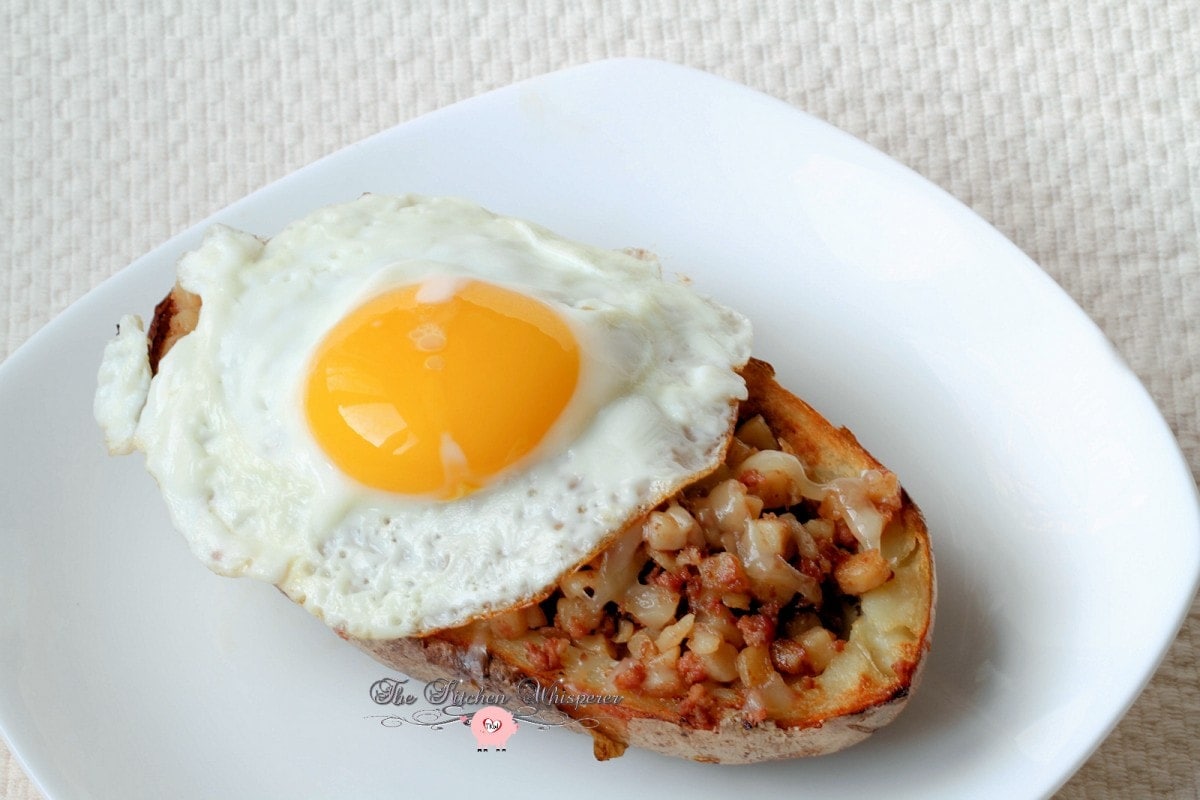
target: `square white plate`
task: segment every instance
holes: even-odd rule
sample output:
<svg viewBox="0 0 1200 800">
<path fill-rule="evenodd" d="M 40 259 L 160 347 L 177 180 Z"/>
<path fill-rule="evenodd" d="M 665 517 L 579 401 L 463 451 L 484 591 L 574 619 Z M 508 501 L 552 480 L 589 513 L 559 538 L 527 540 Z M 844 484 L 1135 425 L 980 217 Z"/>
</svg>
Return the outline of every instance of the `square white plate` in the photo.
<svg viewBox="0 0 1200 800">
<path fill-rule="evenodd" d="M 0 366 L 0 727 L 35 781 L 50 798 L 463 796 L 469 790 L 528 796 L 742 796 L 1031 797 L 1051 793 L 1084 761 L 1135 698 L 1166 650 L 1195 591 L 1200 562 L 1195 486 L 1160 414 L 1099 331 L 1047 276 L 995 230 L 938 189 L 863 143 L 778 101 L 706 74 L 656 62 L 618 59 L 544 76 L 430 114 L 347 148 L 246 198 L 155 250 L 78 302 Z M 268 586 L 214 577 L 192 559 L 138 458 L 109 459 L 90 411 L 99 352 L 122 312 L 148 314 L 173 282 L 173 263 L 216 220 L 266 236 L 315 207 L 368 192 L 459 194 L 597 245 L 647 247 L 709 294 L 750 315 L 757 329 L 755 353 L 777 365 L 780 379 L 857 437 L 898 475 L 928 516 L 939 571 L 940 595 L 933 653 L 922 686 L 899 721 L 861 745 L 830 757 L 745 768 L 710 767 L 634 752 L 607 764 L 592 761 L 590 740 L 558 730 L 521 729 L 505 753 L 478 754 L 467 728 L 384 727 L 367 690 L 386 673 Z"/>
</svg>

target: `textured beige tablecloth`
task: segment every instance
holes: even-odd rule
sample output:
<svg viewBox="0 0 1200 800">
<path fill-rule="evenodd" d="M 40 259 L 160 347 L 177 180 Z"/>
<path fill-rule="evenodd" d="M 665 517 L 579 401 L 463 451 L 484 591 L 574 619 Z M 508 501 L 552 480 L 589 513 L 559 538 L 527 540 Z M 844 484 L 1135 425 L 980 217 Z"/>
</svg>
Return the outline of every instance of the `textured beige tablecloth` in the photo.
<svg viewBox="0 0 1200 800">
<path fill-rule="evenodd" d="M 1194 472 L 1200 467 L 1200 323 L 1200 6 L 1195 0 L 963 2 L 863 0 L 848 2 L 535 2 L 378 3 L 335 1 L 200 3 L 98 0 L 4 0 L 0 26 L 0 244 L 7 254 L 0 279 L 0 358 L 68 305 L 139 255 L 255 188 L 376 131 L 480 92 L 565 66 L 618 55 L 642 55 L 696 66 L 767 92 L 855 134 L 943 186 L 990 221 L 1048 271 L 1099 324 L 1145 383 L 1175 432 Z M 1060 794 L 1063 798 L 1200 797 L 1200 613 L 1195 608 L 1158 674 L 1124 721 Z M 11 799 L 40 796 L 0 744 L 0 795 Z"/>
</svg>

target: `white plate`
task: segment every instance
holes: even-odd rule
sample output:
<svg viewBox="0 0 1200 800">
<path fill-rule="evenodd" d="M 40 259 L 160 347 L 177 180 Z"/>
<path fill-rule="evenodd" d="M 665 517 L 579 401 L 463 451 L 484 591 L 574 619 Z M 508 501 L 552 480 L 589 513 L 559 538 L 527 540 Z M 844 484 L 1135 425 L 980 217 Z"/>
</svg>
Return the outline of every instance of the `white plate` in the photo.
<svg viewBox="0 0 1200 800">
<path fill-rule="evenodd" d="M 1200 573 L 1196 489 L 1162 418 L 1104 337 L 1051 280 L 998 233 L 942 191 L 853 138 L 776 100 L 708 75 L 656 62 L 623 60 L 593 64 L 532 80 L 428 115 L 352 146 L 256 193 L 155 250 L 82 299 L 0 367 L 0 547 L 0 719 L 7 740 L 49 797 L 388 797 L 513 788 L 525 796 L 611 797 L 622 793 L 732 797 L 752 788 L 765 796 L 1028 797 L 1050 793 L 1082 763 L 1141 690 L 1178 628 Z M 586 738 L 557 730 L 520 730 L 506 753 L 478 754 L 466 728 L 383 727 L 367 689 L 386 673 L 267 586 L 213 577 L 189 556 L 139 458 L 107 458 L 89 408 L 99 353 L 122 312 L 149 313 L 171 284 L 175 259 L 215 220 L 267 235 L 310 209 L 369 191 L 463 195 L 586 241 L 652 249 L 706 292 L 749 314 L 757 326 L 756 353 L 777 365 L 780 377 L 892 466 L 925 511 L 934 539 L 941 587 L 934 647 L 923 685 L 899 720 L 869 741 L 834 756 L 744 769 L 698 765 L 637 752 L 599 765 Z"/>
</svg>

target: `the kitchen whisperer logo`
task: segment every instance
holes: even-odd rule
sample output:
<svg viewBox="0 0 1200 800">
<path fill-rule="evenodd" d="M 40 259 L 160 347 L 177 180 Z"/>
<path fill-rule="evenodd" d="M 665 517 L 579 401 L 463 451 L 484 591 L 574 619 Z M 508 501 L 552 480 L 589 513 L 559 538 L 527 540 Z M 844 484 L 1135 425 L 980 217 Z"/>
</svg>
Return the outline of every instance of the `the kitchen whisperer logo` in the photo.
<svg viewBox="0 0 1200 800">
<path fill-rule="evenodd" d="M 599 722 L 586 716 L 572 717 L 560 710 L 560 706 L 616 705 L 623 701 L 620 695 L 595 694 L 567 692 L 557 685 L 546 686 L 531 678 L 525 678 L 517 685 L 515 697 L 504 693 L 478 690 L 459 680 L 436 680 L 426 684 L 418 694 L 408 679 L 387 677 L 376 681 L 369 689 L 371 698 L 377 705 L 397 707 L 393 713 L 367 716 L 385 727 L 412 725 L 442 731 L 448 726 L 469 726 L 475 738 L 478 752 L 506 751 L 508 739 L 521 728 L 521 723 L 544 730 L 574 722 L 584 727 L 595 727 Z"/>
</svg>

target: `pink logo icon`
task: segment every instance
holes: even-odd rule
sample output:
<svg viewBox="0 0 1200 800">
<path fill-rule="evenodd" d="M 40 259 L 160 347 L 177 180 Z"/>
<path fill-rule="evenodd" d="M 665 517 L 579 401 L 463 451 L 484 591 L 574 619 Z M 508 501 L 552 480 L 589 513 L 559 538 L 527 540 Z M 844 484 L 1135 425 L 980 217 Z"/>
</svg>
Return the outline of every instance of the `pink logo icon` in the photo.
<svg viewBox="0 0 1200 800">
<path fill-rule="evenodd" d="M 485 752 L 490 748 L 494 748 L 498 751 L 506 751 L 507 740 L 518 730 L 518 725 L 509 711 L 499 706 L 487 706 L 477 711 L 469 718 L 465 716 L 460 717 L 464 724 L 470 724 L 471 730 L 477 741 L 477 752 Z"/>
</svg>

